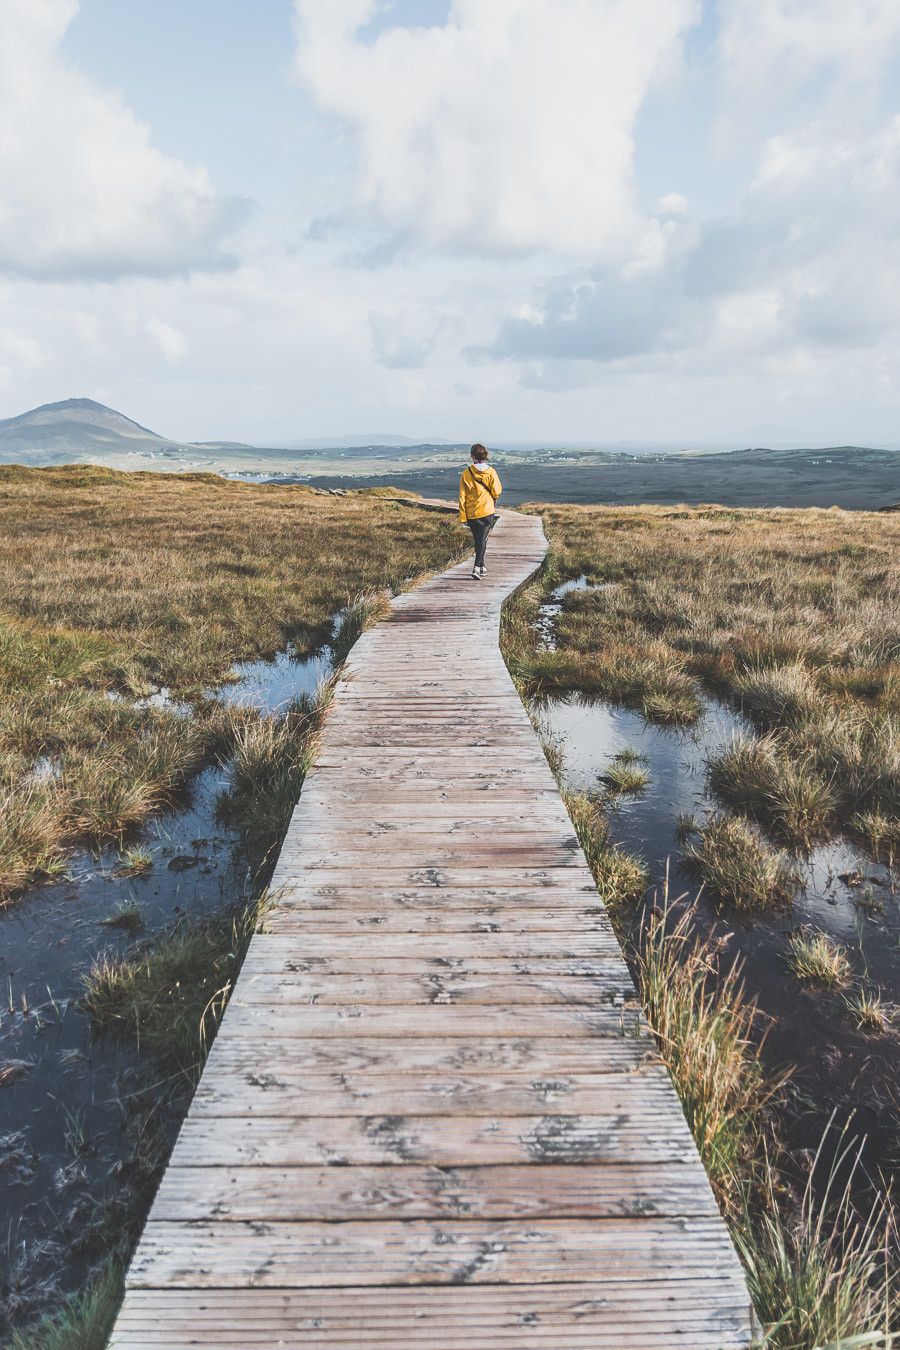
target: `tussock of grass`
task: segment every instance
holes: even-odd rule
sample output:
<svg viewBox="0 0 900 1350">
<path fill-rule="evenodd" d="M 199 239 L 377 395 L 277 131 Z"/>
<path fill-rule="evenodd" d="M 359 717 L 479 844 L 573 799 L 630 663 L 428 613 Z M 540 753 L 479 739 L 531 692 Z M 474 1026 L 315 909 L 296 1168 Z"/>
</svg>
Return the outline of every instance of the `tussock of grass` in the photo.
<svg viewBox="0 0 900 1350">
<path fill-rule="evenodd" d="M 609 824 L 603 814 L 600 804 L 586 794 L 563 791 L 563 797 L 604 905 L 612 911 L 626 903 L 639 900 L 644 894 L 648 881 L 647 870 L 639 859 L 611 842 Z"/>
<path fill-rule="evenodd" d="M 148 848 L 140 846 L 133 846 L 123 850 L 120 856 L 119 866 L 116 870 L 116 875 L 123 876 L 141 875 L 153 870 L 153 852 Z"/>
<path fill-rule="evenodd" d="M 133 957 L 99 957 L 86 977 L 82 1005 L 90 1015 L 94 1029 L 130 1042 L 153 1058 L 168 1074 L 183 1075 L 193 1081 L 199 1074 L 251 937 L 259 922 L 265 903 L 258 902 L 239 915 L 214 915 L 181 923 Z"/>
<path fill-rule="evenodd" d="M 346 658 L 350 650 L 364 630 L 387 616 L 390 611 L 389 600 L 386 594 L 370 595 L 360 594 L 346 608 L 341 617 L 338 628 L 331 642 L 335 665 L 342 663 Z"/>
<path fill-rule="evenodd" d="M 822 710 L 824 699 L 808 670 L 800 663 L 749 670 L 733 679 L 731 687 L 740 707 L 750 719 L 764 729 L 807 721 Z"/>
<path fill-rule="evenodd" d="M 107 1344 L 123 1295 L 123 1277 L 119 1266 L 112 1266 L 105 1274 L 85 1291 L 69 1298 L 59 1312 L 44 1318 L 30 1328 L 12 1332 L 8 1350 L 102 1350 Z"/>
<path fill-rule="evenodd" d="M 753 1036 L 754 1008 L 744 1000 L 739 967 L 735 964 L 721 974 L 710 945 L 691 936 L 691 910 L 686 910 L 674 924 L 667 908 L 650 916 L 636 960 L 640 989 L 650 1025 L 657 1036 L 706 1169 L 722 1202 L 733 1207 L 741 1172 L 752 1156 L 759 1115 L 773 1088 L 765 1082 Z"/>
<path fill-rule="evenodd" d="M 825 932 L 804 929 L 790 937 L 789 962 L 799 980 L 834 988 L 846 987 L 850 982 L 852 975 L 849 961 L 844 948 L 837 943 Z"/>
<path fill-rule="evenodd" d="M 751 1297 L 767 1331 L 766 1350 L 844 1350 L 865 1346 L 887 1350 L 899 1328 L 896 1273 L 891 1264 L 891 1248 L 896 1242 L 896 1223 L 886 1199 L 877 1197 L 868 1212 L 860 1213 L 853 1202 L 852 1185 L 860 1160 L 851 1143 L 839 1148 L 821 1196 L 816 1194 L 813 1181 L 822 1164 L 824 1142 L 810 1171 L 798 1210 L 788 1220 L 771 1166 L 763 1172 L 764 1202 L 735 1229 L 734 1236 L 746 1270 Z"/>
<path fill-rule="evenodd" d="M 646 759 L 633 751 L 624 750 L 615 755 L 607 769 L 600 776 L 600 781 L 611 793 L 623 795 L 641 793 L 649 783 L 649 774 L 645 766 Z"/>
<path fill-rule="evenodd" d="M 132 933 L 139 931 L 143 926 L 143 917 L 139 906 L 133 902 L 120 905 L 113 914 L 103 921 L 106 926 Z"/>
<path fill-rule="evenodd" d="M 875 858 L 883 861 L 893 868 L 900 855 L 900 818 L 891 819 L 879 810 L 861 812 L 852 817 L 849 823 L 850 833 L 866 845 Z"/>
<path fill-rule="evenodd" d="M 315 699 L 305 698 L 295 701 L 281 718 L 265 716 L 245 721 L 237 727 L 229 756 L 232 778 L 230 789 L 219 805 L 219 815 L 240 829 L 245 847 L 256 857 L 260 868 L 278 852 L 303 783 L 314 756 L 316 734 L 333 688 L 329 683 Z"/>
<path fill-rule="evenodd" d="M 814 1185 L 831 1138 L 827 1131 L 798 1201 L 764 1144 L 762 1113 L 780 1084 L 763 1074 L 758 1037 L 753 1034 L 754 1010 L 744 999 L 739 966 L 720 972 L 712 943 L 691 936 L 692 912 L 688 909 L 672 924 L 667 905 L 651 915 L 636 960 L 642 999 L 745 1268 L 755 1309 L 765 1325 L 765 1350 L 848 1350 L 852 1346 L 888 1347 L 898 1328 L 895 1218 L 886 1197 L 878 1194 L 867 1211 L 860 1211 L 853 1202 L 853 1185 L 860 1158 L 842 1139 L 823 1189 Z"/>
<path fill-rule="evenodd" d="M 863 989 L 847 1000 L 848 1008 L 858 1029 L 876 1035 L 885 1034 L 891 1030 L 893 1024 L 894 1010 L 877 991 Z"/>
<path fill-rule="evenodd" d="M 739 817 L 716 813 L 682 844 L 682 855 L 685 863 L 697 872 L 712 895 L 740 910 L 751 910 L 790 904 L 799 886 L 798 877 L 782 854 L 771 848 L 748 823 Z"/>
<path fill-rule="evenodd" d="M 32 877 L 54 875 L 62 860 L 62 828 L 56 785 L 26 782 L 4 787 L 0 779 L 0 906 Z"/>
<path fill-rule="evenodd" d="M 777 736 L 770 734 L 761 738 L 735 737 L 729 747 L 710 759 L 708 766 L 709 787 L 717 797 L 737 811 L 747 814 L 789 844 L 805 848 L 828 836 L 833 826 L 836 801 L 834 789 L 809 761 L 793 757 Z"/>
</svg>

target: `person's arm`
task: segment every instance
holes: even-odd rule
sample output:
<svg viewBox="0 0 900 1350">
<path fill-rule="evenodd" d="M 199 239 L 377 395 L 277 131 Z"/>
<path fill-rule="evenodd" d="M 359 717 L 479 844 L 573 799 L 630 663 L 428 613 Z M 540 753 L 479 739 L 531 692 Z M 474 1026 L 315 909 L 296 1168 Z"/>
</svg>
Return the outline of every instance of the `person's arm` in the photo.
<svg viewBox="0 0 900 1350">
<path fill-rule="evenodd" d="M 460 477 L 459 500 L 459 519 L 460 523 L 467 523 L 467 517 L 465 501 L 466 497 L 466 491 L 464 479 L 464 474 Z"/>
<path fill-rule="evenodd" d="M 492 469 L 494 484 L 494 493 L 495 501 L 498 499 L 502 491 L 502 484 L 496 469 Z"/>
</svg>

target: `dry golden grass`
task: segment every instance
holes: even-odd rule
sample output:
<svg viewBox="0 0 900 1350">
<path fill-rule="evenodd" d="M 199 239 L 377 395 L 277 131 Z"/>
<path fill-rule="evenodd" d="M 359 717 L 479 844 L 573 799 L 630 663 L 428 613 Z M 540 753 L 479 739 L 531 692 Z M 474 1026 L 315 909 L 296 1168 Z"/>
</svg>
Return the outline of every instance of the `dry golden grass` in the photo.
<svg viewBox="0 0 900 1350">
<path fill-rule="evenodd" d="M 896 514 L 831 510 L 732 510 L 721 508 L 552 506 L 541 509 L 555 560 L 553 583 L 585 573 L 591 581 L 616 583 L 604 591 L 572 591 L 565 597 L 556 632 L 563 651 L 610 661 L 613 654 L 663 649 L 669 667 L 727 691 L 753 671 L 796 666 L 812 683 L 786 692 L 781 703 L 836 698 L 839 703 L 851 700 L 867 710 L 900 713 L 900 519 Z M 783 721 L 783 707 L 759 708 L 764 720 Z"/>
<path fill-rule="evenodd" d="M 407 578 L 445 566 L 469 547 L 469 535 L 439 511 L 379 493 L 321 494 L 304 487 L 246 485 L 203 474 L 123 473 L 87 466 L 35 470 L 0 465 L 0 796 L 5 805 L 0 833 L 0 902 L 36 875 L 53 873 L 64 845 L 79 837 L 114 838 L 165 804 L 213 747 L 218 733 L 216 711 L 199 703 L 195 718 L 178 718 L 169 710 L 137 705 L 134 699 L 163 686 L 181 699 L 194 699 L 226 677 L 233 662 L 270 656 L 290 641 L 301 651 L 313 649 L 331 636 L 333 615 L 351 609 L 341 642 L 345 646 L 372 605 L 359 597 L 403 588 Z"/>
</svg>

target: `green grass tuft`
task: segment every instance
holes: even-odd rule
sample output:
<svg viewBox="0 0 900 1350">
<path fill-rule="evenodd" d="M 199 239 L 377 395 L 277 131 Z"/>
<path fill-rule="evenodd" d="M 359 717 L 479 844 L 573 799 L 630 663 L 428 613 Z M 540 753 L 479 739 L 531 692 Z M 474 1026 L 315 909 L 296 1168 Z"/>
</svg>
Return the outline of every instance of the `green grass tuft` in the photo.
<svg viewBox="0 0 900 1350">
<path fill-rule="evenodd" d="M 833 988 L 847 987 L 851 980 L 851 967 L 844 948 L 837 943 L 826 932 L 803 929 L 790 937 L 789 962 L 799 980 Z"/>
<path fill-rule="evenodd" d="M 132 957 L 99 957 L 86 977 L 82 1005 L 90 1016 L 95 1030 L 126 1040 L 152 1057 L 167 1073 L 197 1079 L 250 940 L 264 909 L 262 901 L 238 915 L 214 915 L 180 923 Z"/>
<path fill-rule="evenodd" d="M 105 1350 L 121 1301 L 123 1292 L 123 1276 L 118 1266 L 113 1266 L 85 1291 L 69 1298 L 58 1312 L 45 1317 L 29 1328 L 12 1332 L 8 1350 Z"/>
<path fill-rule="evenodd" d="M 609 825 L 598 802 L 586 794 L 563 791 L 563 797 L 604 905 L 612 911 L 626 903 L 641 900 L 649 880 L 646 868 L 639 859 L 611 842 Z"/>
<path fill-rule="evenodd" d="M 682 843 L 682 855 L 686 864 L 697 872 L 713 896 L 741 910 L 755 910 L 788 905 L 793 899 L 799 886 L 799 878 L 784 856 L 771 848 L 744 819 L 716 813 Z"/>
</svg>

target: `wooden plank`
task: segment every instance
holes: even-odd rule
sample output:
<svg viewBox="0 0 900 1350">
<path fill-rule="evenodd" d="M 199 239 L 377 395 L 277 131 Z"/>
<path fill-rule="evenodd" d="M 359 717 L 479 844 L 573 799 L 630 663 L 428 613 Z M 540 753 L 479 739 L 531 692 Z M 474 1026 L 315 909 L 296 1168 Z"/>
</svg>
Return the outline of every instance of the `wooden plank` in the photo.
<svg viewBox="0 0 900 1350">
<path fill-rule="evenodd" d="M 620 951 L 608 929 L 589 932 L 554 933 L 538 932 L 507 933 L 486 929 L 475 934 L 430 935 L 425 940 L 421 935 L 406 933 L 380 933 L 377 928 L 368 934 L 349 934 L 342 937 L 338 945 L 332 936 L 304 930 L 302 943 L 295 937 L 266 933 L 262 938 L 271 951 L 281 950 L 287 957 L 301 963 L 317 957 L 329 958 L 335 954 L 336 944 L 344 957 L 366 960 L 381 957 L 412 957 L 436 962 L 463 963 L 490 957 L 525 959 L 548 957 L 581 958 L 598 958 L 616 956 Z M 251 955 L 256 956 L 251 944 Z"/>
<path fill-rule="evenodd" d="M 257 1167 L 171 1167 L 164 1177 L 154 1210 L 155 1221 L 194 1222 L 199 1220 L 264 1222 L 436 1218 L 588 1218 L 716 1215 L 709 1189 L 699 1184 L 694 1170 L 669 1159 L 652 1170 L 638 1164 L 587 1167 L 583 1165 L 539 1164 L 478 1167 L 445 1167 L 412 1164 L 342 1168 L 325 1166 Z"/>
<path fill-rule="evenodd" d="M 411 976 L 381 976 L 369 974 L 337 975 L 316 971 L 273 975 L 245 972 L 232 999 L 238 1005 L 259 1004 L 277 1007 L 299 1003 L 323 1006 L 386 1005 L 416 1006 L 424 1003 L 439 1006 L 466 1005 L 511 1007 L 516 1004 L 579 1004 L 590 1007 L 603 1003 L 619 1004 L 634 997 L 634 990 L 627 972 L 617 963 L 610 963 L 604 977 L 549 977 L 513 975 L 504 980 L 491 976 L 445 974 L 441 972 Z"/>
<path fill-rule="evenodd" d="M 554 888 L 572 893 L 576 888 L 586 896 L 596 897 L 597 891 L 589 870 L 581 862 L 576 868 L 534 867 L 526 865 L 521 867 L 498 866 L 489 870 L 480 870 L 469 865 L 406 866 L 403 859 L 398 859 L 393 867 L 379 868 L 377 882 L 379 886 L 402 888 L 433 887 L 437 893 L 446 888 L 465 887 L 474 894 L 490 894 L 492 887 L 534 888 L 542 890 L 551 901 Z M 341 866 L 342 857 L 333 857 L 331 867 L 317 869 L 314 877 L 309 875 L 303 864 L 302 842 L 293 843 L 289 838 L 276 872 L 284 885 L 289 878 L 299 888 L 305 883 L 317 889 L 330 885 L 345 886 L 352 882 L 361 888 L 373 880 L 357 868 Z"/>
<path fill-rule="evenodd" d="M 629 1072 L 659 1063 L 652 1041 L 642 1038 L 531 1038 L 520 1036 L 511 1039 L 461 1038 L 411 1038 L 395 1042 L 359 1035 L 353 1039 L 325 1040 L 283 1036 L 277 1031 L 267 1040 L 265 1059 L 256 1058 L 261 1070 L 271 1064 L 273 1073 L 284 1074 L 288 1065 L 296 1072 L 357 1074 L 361 1072 L 394 1075 L 429 1073 L 495 1074 L 507 1071 L 525 1071 L 543 1079 L 559 1075 Z M 254 1041 L 219 1034 L 214 1044 L 207 1064 L 207 1073 L 214 1076 L 220 1063 L 241 1060 L 253 1053 Z"/>
<path fill-rule="evenodd" d="M 693 1143 L 678 1102 L 635 1101 L 627 1113 L 614 1108 L 590 1115 L 545 1114 L 513 1117 L 448 1115 L 402 1116 L 380 1114 L 362 1117 L 264 1116 L 188 1116 L 171 1157 L 174 1165 L 235 1166 L 244 1163 L 266 1166 L 318 1164 L 345 1167 L 367 1164 L 428 1163 L 439 1166 L 533 1163 L 608 1164 L 614 1162 L 655 1164 L 688 1161 L 695 1155 Z"/>
<path fill-rule="evenodd" d="M 336 1008 L 292 1004 L 275 1007 L 244 1004 L 233 998 L 222 1022 L 230 1036 L 249 1036 L 263 1041 L 270 1035 L 319 1039 L 355 1037 L 363 1030 L 367 1036 L 392 1040 L 473 1037 L 478 1035 L 500 1038 L 514 1036 L 533 1038 L 631 1038 L 648 1035 L 638 1007 L 604 1008 L 523 1005 L 515 1008 L 448 1006 L 427 1005 L 416 1008 L 414 1017 L 407 1008 L 355 1005 Z"/>
<path fill-rule="evenodd" d="M 217 1281 L 233 1286 L 288 1288 L 410 1284 L 525 1283 L 590 1281 L 600 1268 L 622 1281 L 642 1281 L 649 1269 L 700 1284 L 736 1274 L 736 1258 L 724 1238 L 720 1219 L 679 1217 L 675 1219 L 543 1220 L 534 1222 L 457 1220 L 448 1226 L 421 1221 L 253 1224 L 198 1224 L 187 1227 L 151 1220 L 131 1266 L 131 1287 L 216 1287 Z"/>
<path fill-rule="evenodd" d="M 284 905 L 266 921 L 271 933 L 353 934 L 364 930 L 381 934 L 468 934 L 486 932 L 514 934 L 607 932 L 605 918 L 600 910 L 568 910 L 562 913 L 532 909 L 510 912 L 499 906 L 481 910 L 453 908 L 411 911 L 402 907 L 381 911 L 374 906 L 367 915 L 353 909 L 341 911 L 335 908 L 308 908 L 301 902 L 295 905 Z"/>
<path fill-rule="evenodd" d="M 538 1077 L 525 1073 L 468 1074 L 464 1072 L 435 1074 L 368 1074 L 358 1071 L 351 1076 L 338 1073 L 297 1072 L 291 1067 L 261 1068 L 257 1057 L 248 1054 L 223 1067 L 221 1062 L 210 1085 L 201 1084 L 195 1099 L 194 1116 L 274 1116 L 435 1115 L 500 1116 L 535 1115 L 548 1111 L 585 1115 L 626 1107 L 635 1096 L 633 1080 L 626 1073 L 600 1073 Z M 665 1071 L 659 1065 L 654 1074 L 646 1073 L 641 1088 L 641 1105 L 671 1101 L 671 1091 Z"/>
<path fill-rule="evenodd" d="M 493 1350 L 497 1347 L 532 1347 L 536 1350 L 729 1350 L 749 1345 L 749 1310 L 745 1292 L 727 1279 L 696 1282 L 659 1279 L 650 1270 L 642 1283 L 621 1281 L 598 1272 L 592 1281 L 578 1284 L 428 1286 L 354 1289 L 351 1296 L 339 1290 L 228 1290 L 136 1289 L 130 1296 L 110 1344 L 111 1349 L 193 1344 L 304 1347 L 357 1347 L 368 1342 L 384 1350 L 402 1350 L 408 1346 L 444 1350 Z"/>
</svg>

